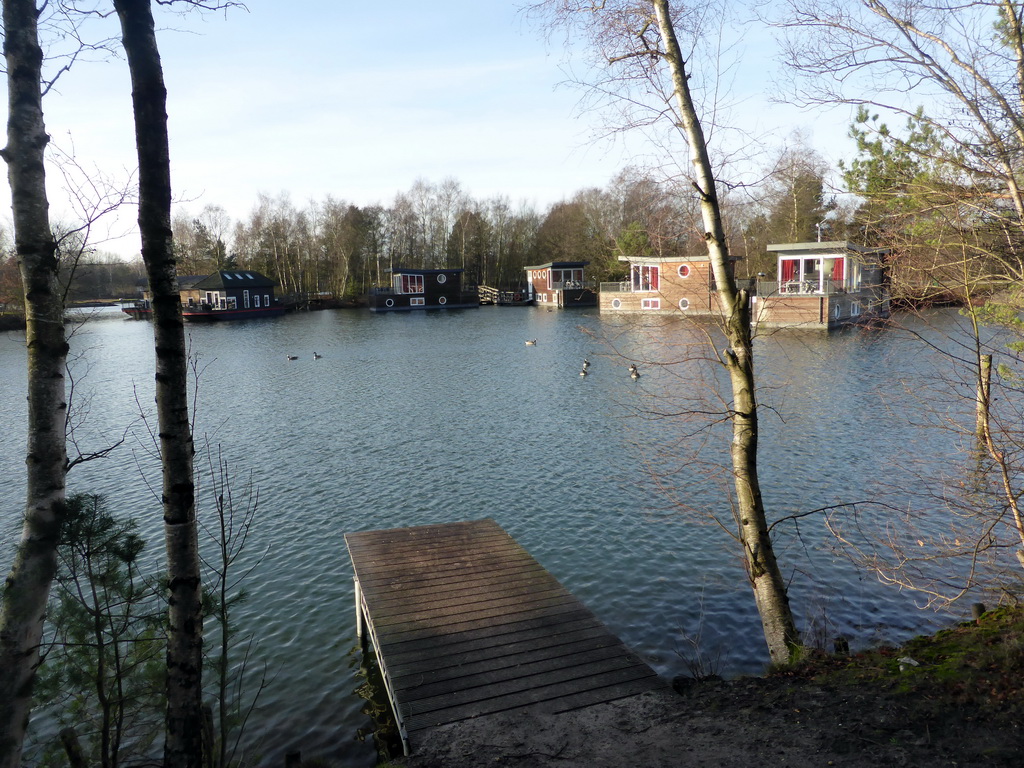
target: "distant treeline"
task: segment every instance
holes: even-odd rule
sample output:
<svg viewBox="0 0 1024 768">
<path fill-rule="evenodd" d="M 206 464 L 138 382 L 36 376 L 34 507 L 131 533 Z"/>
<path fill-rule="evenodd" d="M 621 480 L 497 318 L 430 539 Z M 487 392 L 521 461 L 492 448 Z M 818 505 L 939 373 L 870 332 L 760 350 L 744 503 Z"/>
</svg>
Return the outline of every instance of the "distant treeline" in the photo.
<svg viewBox="0 0 1024 768">
<path fill-rule="evenodd" d="M 585 189 L 541 212 L 526 203 L 514 204 L 506 197 L 473 200 L 453 178 L 437 183 L 418 180 L 409 191 L 397 194 L 392 204 L 360 207 L 332 197 L 298 208 L 285 193 L 275 198 L 261 193 L 248 219 L 232 222 L 223 208 L 209 204 L 195 216 L 179 209 L 173 224 L 180 274 L 205 274 L 219 268 L 251 268 L 277 280 L 282 294 L 328 293 L 340 298 L 357 298 L 373 286 L 390 283 L 389 270 L 394 267 L 465 269 L 464 283 L 513 289 L 524 284 L 524 266 L 562 260 L 589 262 L 587 277 L 598 282 L 625 279 L 627 271 L 621 256 L 699 255 L 706 251 L 692 187 L 658 181 L 635 169 L 626 169 L 603 188 Z M 729 202 L 733 254 L 740 258 L 740 276 L 749 276 L 766 267 L 764 247 L 776 229 L 791 237 L 811 239 L 823 214 L 823 172 L 818 170 L 780 183 L 782 202 L 765 205 L 749 196 Z M 794 215 L 794 195 L 800 207 Z"/>
<path fill-rule="evenodd" d="M 666 181 L 629 167 L 602 188 L 588 188 L 541 211 L 528 203 L 515 203 L 503 196 L 475 200 L 452 178 L 436 183 L 420 179 L 388 205 L 357 206 L 331 196 L 298 208 L 285 192 L 275 197 L 260 193 L 248 217 L 234 222 L 223 207 L 211 203 L 195 214 L 179 206 L 172 223 L 179 275 L 203 275 L 219 269 L 253 269 L 277 281 L 280 295 L 329 295 L 341 299 L 356 299 L 374 286 L 389 284 L 391 267 L 465 269 L 464 283 L 510 290 L 523 286 L 526 266 L 560 260 L 589 262 L 587 277 L 596 282 L 625 280 L 628 269 L 621 257 L 701 256 L 707 252 L 694 190 L 686 181 Z M 768 243 L 832 239 L 865 240 L 865 227 L 852 224 L 856 209 L 844 210 L 825 192 L 829 165 L 796 135 L 794 144 L 771 157 L 771 172 L 757 185 L 724 192 L 723 211 L 731 255 L 736 259 L 738 278 L 775 273 L 775 257 L 765 251 Z M 62 255 L 69 301 L 136 296 L 144 273 L 140 262 L 124 263 L 79 245 L 82 256 Z M 20 305 L 21 289 L 14 257 L 0 261 L 0 308 Z"/>
</svg>

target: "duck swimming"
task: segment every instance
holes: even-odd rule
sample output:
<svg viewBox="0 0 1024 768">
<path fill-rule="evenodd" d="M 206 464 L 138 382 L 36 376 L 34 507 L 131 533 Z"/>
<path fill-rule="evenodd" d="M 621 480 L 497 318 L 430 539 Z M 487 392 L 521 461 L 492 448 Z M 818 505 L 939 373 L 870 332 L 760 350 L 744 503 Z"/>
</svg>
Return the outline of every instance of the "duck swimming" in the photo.
<svg viewBox="0 0 1024 768">
<path fill-rule="evenodd" d="M 525 344 L 529 346 L 533 346 L 537 344 L 537 339 L 532 339 L 534 340 L 527 340 L 526 339 Z"/>
</svg>

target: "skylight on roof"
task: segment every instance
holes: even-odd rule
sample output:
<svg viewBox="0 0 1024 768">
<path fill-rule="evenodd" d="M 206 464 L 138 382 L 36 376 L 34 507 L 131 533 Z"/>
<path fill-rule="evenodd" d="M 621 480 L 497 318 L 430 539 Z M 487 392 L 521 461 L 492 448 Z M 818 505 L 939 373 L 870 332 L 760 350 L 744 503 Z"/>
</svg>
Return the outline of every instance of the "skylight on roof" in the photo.
<svg viewBox="0 0 1024 768">
<path fill-rule="evenodd" d="M 241 280 L 244 279 L 243 276 L 237 273 L 235 273 L 235 277 Z"/>
<path fill-rule="evenodd" d="M 231 278 L 232 280 L 232 275 L 228 273 L 224 273 L 225 278 L 230 280 Z"/>
</svg>

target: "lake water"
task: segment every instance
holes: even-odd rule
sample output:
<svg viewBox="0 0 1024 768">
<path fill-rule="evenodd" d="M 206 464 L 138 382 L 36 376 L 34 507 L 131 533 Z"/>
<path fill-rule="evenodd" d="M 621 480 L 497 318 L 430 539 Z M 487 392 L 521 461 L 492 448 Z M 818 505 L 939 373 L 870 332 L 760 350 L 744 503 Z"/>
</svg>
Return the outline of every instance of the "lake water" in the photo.
<svg viewBox="0 0 1024 768">
<path fill-rule="evenodd" d="M 394 314 L 334 311 L 187 328 L 197 365 L 196 443 L 220 446 L 239 487 L 250 472 L 259 489 L 259 520 L 246 551 L 250 561 L 267 552 L 247 583 L 252 597 L 239 613 L 242 630 L 255 633 L 272 678 L 248 732 L 255 749 L 276 765 L 289 749 L 372 766 L 373 751 L 353 737 L 368 722 L 357 695 L 352 574 L 342 534 L 353 531 L 492 517 L 662 675 L 685 673 L 683 634 L 701 638 L 701 647 L 726 674 L 759 672 L 768 661 L 763 638 L 738 553 L 720 529 L 693 521 L 694 510 L 730 514 L 721 469 L 728 448 L 713 428 L 703 464 L 680 460 L 706 439 L 690 420 L 667 414 L 680 409 L 722 410 L 703 395 L 721 373 L 699 359 L 702 332 L 671 318 L 633 322 L 584 311 L 489 307 L 459 312 Z M 944 462 L 956 448 L 950 435 L 910 420 L 912 390 L 950 364 L 903 333 L 855 328 L 843 333 L 780 333 L 757 343 L 761 396 L 776 409 L 763 411 L 760 465 L 766 505 L 774 517 L 870 498 L 881 490 L 915 482 L 901 467 L 909 455 Z M 142 412 L 152 417 L 152 326 L 102 311 L 73 329 L 75 404 L 84 409 L 75 437 L 84 452 L 127 437 L 109 458 L 74 468 L 68 490 L 106 494 L 111 509 L 138 519 L 155 555 L 161 548 L 158 469 Z M 932 627 L 935 615 L 916 608 L 914 595 L 887 588 L 832 554 L 821 522 L 812 516 L 781 538 L 779 551 L 802 627 L 812 621 L 861 645 L 881 637 L 897 640 Z M 25 396 L 24 334 L 0 334 L 0 565 L 7 569 L 22 515 Z M 632 382 L 627 361 L 641 360 L 643 377 Z M 956 313 L 936 313 L 931 319 L 947 330 Z M 591 360 L 590 376 L 578 376 L 583 358 Z"/>
</svg>

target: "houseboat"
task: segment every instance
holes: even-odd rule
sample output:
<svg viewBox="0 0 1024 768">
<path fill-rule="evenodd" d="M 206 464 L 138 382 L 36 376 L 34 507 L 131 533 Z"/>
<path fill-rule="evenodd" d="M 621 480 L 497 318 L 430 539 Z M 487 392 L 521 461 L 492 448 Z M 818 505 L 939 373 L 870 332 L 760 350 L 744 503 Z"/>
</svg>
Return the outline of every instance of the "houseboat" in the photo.
<svg viewBox="0 0 1024 768">
<path fill-rule="evenodd" d="M 185 320 L 194 322 L 271 317 L 284 314 L 285 308 L 274 296 L 275 282 L 260 273 L 250 270 L 220 270 L 181 290 L 182 313 Z"/>
<path fill-rule="evenodd" d="M 149 298 L 144 298 L 129 302 L 122 302 L 120 306 L 122 312 L 133 319 L 147 319 L 152 317 L 153 309 Z"/>
<path fill-rule="evenodd" d="M 708 315 L 718 306 L 709 257 L 632 257 L 620 256 L 619 260 L 629 265 L 629 279 L 621 282 L 606 282 L 600 284 L 599 307 L 601 312 L 673 314 Z"/>
<path fill-rule="evenodd" d="M 152 297 L 147 281 L 143 278 L 136 287 L 142 298 L 132 301 L 122 301 L 121 306 L 121 311 L 133 319 L 151 319 L 153 314 Z M 180 292 L 187 291 L 200 281 L 205 279 L 207 275 L 178 275 L 177 280 Z"/>
<path fill-rule="evenodd" d="M 759 327 L 793 327 L 829 329 L 849 324 L 866 322 L 889 316 L 890 302 L 883 261 L 886 250 L 861 247 L 846 241 L 769 244 L 766 250 L 777 254 L 777 280 L 758 280 L 751 315 Z"/>
<path fill-rule="evenodd" d="M 463 269 L 420 269 L 392 268 L 392 285 L 371 289 L 368 298 L 369 309 L 374 312 L 381 312 L 441 309 L 480 308 L 480 299 L 476 287 L 464 288 L 462 284 Z"/>
<path fill-rule="evenodd" d="M 527 282 L 527 293 L 524 299 L 535 302 L 539 306 L 564 308 L 597 306 L 597 295 L 592 284 L 586 280 L 584 271 L 589 262 L 583 261 L 559 261 L 533 266 L 525 267 Z"/>
</svg>

